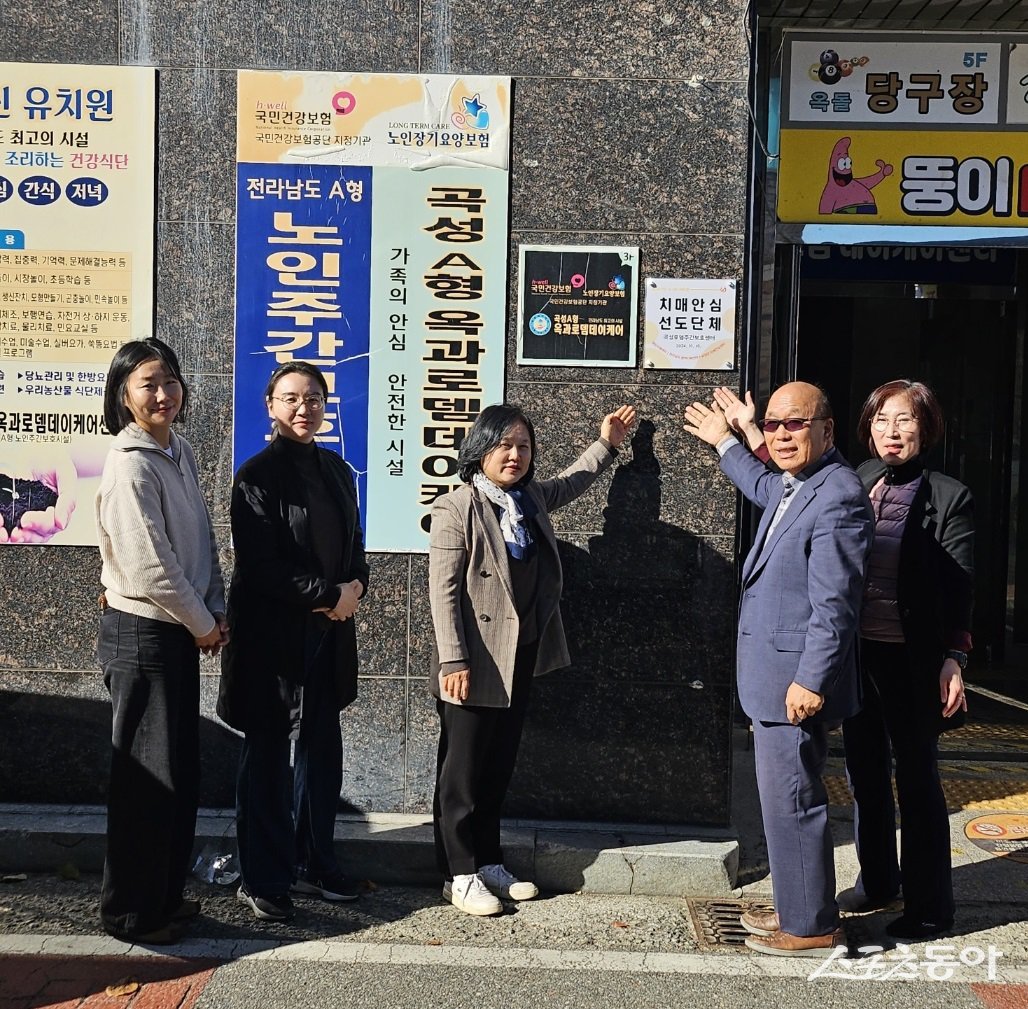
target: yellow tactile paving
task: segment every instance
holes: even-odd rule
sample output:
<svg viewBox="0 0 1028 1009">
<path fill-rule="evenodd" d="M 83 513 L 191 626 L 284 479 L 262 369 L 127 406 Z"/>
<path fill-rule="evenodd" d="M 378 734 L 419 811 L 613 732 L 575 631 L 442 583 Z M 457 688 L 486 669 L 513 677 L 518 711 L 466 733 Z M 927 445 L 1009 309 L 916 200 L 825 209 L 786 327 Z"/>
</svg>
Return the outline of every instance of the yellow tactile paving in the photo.
<svg viewBox="0 0 1028 1009">
<path fill-rule="evenodd" d="M 1028 811 L 1028 781 L 1010 779 L 950 778 L 943 781 L 943 785 L 948 807 L 952 811 L 982 809 L 1016 811 Z M 844 776 L 826 776 L 825 781 L 831 805 L 848 806 L 851 802 L 851 797 Z"/>
<path fill-rule="evenodd" d="M 1017 749 L 1022 750 L 1028 747 L 1028 726 L 1010 723 L 997 724 L 983 723 L 969 723 L 959 729 L 940 736 L 940 746 L 947 749 L 954 749 L 987 746 L 993 741 L 998 745 L 1008 746 L 1016 743 Z"/>
</svg>

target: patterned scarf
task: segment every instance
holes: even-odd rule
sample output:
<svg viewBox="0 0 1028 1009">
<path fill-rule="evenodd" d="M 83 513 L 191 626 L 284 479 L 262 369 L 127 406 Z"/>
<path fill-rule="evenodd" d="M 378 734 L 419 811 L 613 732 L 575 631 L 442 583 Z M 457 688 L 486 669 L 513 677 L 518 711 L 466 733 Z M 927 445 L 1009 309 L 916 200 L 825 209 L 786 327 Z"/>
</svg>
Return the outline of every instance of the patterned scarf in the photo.
<svg viewBox="0 0 1028 1009">
<path fill-rule="evenodd" d="M 533 542 L 525 521 L 521 505 L 522 492 L 518 490 L 509 493 L 500 488 L 479 471 L 473 476 L 473 484 L 487 499 L 501 508 L 500 523 L 501 531 L 509 553 L 516 559 L 522 559 L 527 549 Z"/>
</svg>

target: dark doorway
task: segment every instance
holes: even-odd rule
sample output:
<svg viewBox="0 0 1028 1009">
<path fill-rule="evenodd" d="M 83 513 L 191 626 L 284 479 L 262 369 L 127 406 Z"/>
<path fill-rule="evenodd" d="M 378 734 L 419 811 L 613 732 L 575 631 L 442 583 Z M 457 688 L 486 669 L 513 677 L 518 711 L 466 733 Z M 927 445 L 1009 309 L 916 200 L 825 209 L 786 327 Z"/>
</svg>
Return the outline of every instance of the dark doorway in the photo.
<svg viewBox="0 0 1028 1009">
<path fill-rule="evenodd" d="M 923 381 L 935 388 L 947 415 L 944 443 L 934 449 L 928 464 L 966 483 L 974 495 L 976 515 L 975 660 L 978 665 L 1003 664 L 1009 629 L 1016 631 L 1016 515 L 1011 515 L 1012 487 L 1017 484 L 1020 437 L 1014 426 L 1020 411 L 1020 370 L 1017 277 L 1024 264 L 1015 250 L 832 246 L 801 249 L 796 307 L 796 377 L 822 385 L 829 393 L 836 411 L 839 447 L 855 466 L 869 456 L 867 446 L 856 443 L 855 429 L 864 398 L 877 385 L 900 376 Z"/>
</svg>

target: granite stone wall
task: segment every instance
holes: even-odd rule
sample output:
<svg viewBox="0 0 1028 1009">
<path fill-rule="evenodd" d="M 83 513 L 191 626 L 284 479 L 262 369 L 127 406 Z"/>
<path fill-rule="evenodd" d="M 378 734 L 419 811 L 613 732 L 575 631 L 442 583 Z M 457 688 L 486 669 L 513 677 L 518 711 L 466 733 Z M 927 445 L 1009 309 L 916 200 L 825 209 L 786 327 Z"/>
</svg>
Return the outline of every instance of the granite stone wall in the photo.
<svg viewBox="0 0 1028 1009">
<path fill-rule="evenodd" d="M 641 276 L 742 276 L 746 159 L 746 50 L 743 1 L 519 4 L 439 0 L 290 0 L 119 0 L 6 0 L 0 30 L 0 60 L 156 65 L 159 73 L 157 332 L 178 349 L 196 403 L 184 432 L 196 450 L 219 538 L 227 547 L 233 340 L 234 144 L 235 68 L 506 74 L 514 78 L 510 260 L 511 319 L 507 343 L 508 398 L 522 404 L 536 420 L 543 476 L 561 469 L 594 437 L 600 416 L 622 402 L 635 402 L 644 420 L 628 449 L 590 494 L 555 516 L 566 572 L 564 611 L 574 665 L 539 681 L 509 803 L 512 814 L 542 818 L 723 824 L 729 820 L 734 497 L 709 454 L 681 431 L 682 407 L 731 376 L 720 373 L 517 366 L 513 363 L 518 243 L 630 244 L 641 247 Z M 93 654 L 99 558 L 92 548 L 0 547 L 0 801 L 100 802 L 104 792 L 110 712 Z M 358 620 L 363 666 L 359 700 L 343 715 L 346 743 L 343 807 L 367 811 L 424 812 L 431 804 L 437 719 L 424 683 L 431 645 L 425 555 L 372 555 L 372 590 Z M 237 740 L 213 715 L 218 668 L 205 662 L 203 700 L 204 804 L 231 805 Z"/>
</svg>

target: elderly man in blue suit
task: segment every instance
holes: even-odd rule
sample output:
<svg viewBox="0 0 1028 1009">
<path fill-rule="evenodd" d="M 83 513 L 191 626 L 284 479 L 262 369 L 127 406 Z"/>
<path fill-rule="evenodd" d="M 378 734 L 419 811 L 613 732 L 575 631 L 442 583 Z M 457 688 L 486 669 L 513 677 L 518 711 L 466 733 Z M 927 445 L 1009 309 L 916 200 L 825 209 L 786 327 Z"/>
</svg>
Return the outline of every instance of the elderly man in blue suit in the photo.
<svg viewBox="0 0 1028 1009">
<path fill-rule="evenodd" d="M 828 818 L 828 799 L 822 776 L 827 757 L 827 731 L 861 707 L 855 647 L 865 570 L 873 535 L 873 514 L 861 480 L 833 446 L 834 424 L 826 394 L 815 386 L 795 381 L 779 388 L 770 398 L 762 426 L 770 457 L 782 472 L 773 472 L 736 440 L 719 406 L 695 403 L 686 409 L 686 430 L 719 449 L 722 470 L 748 499 L 764 510 L 755 540 L 742 569 L 737 654 L 739 702 L 753 724 L 757 779 L 775 898 L 775 912 L 748 912 L 741 917 L 751 950 L 782 956 L 828 957 L 843 941 L 835 895 L 834 853 Z"/>
</svg>

